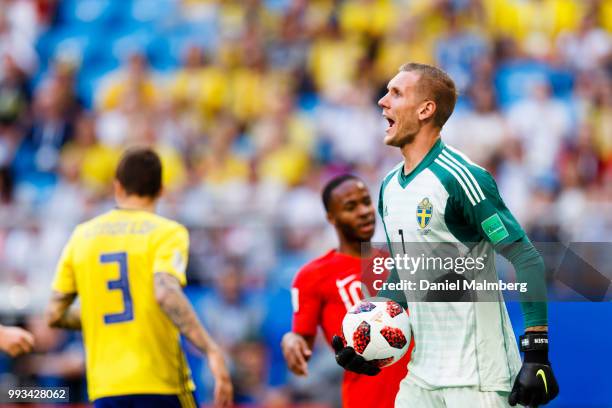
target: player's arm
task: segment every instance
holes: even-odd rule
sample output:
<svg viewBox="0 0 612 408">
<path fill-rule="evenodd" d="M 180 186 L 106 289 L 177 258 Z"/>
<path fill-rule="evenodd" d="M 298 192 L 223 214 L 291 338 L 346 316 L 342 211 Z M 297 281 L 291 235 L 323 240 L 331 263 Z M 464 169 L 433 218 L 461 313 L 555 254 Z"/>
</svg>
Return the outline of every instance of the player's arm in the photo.
<svg viewBox="0 0 612 408">
<path fill-rule="evenodd" d="M 18 327 L 4 326 L 0 325 L 0 350 L 8 354 L 12 357 L 31 352 L 34 345 L 34 338 L 31 333 Z"/>
<path fill-rule="evenodd" d="M 513 266 L 515 270 L 517 282 L 525 283 L 530 297 L 521 299 L 521 306 L 524 322 L 525 332 L 547 332 L 548 328 L 547 317 L 547 306 L 546 299 L 547 293 L 545 275 L 545 265 L 541 255 L 525 235 L 521 239 L 511 244 L 500 247 L 499 251 Z"/>
<path fill-rule="evenodd" d="M 210 369 L 215 379 L 215 402 L 224 405 L 231 404 L 233 392 L 229 374 L 221 349 L 214 341 L 199 321 L 196 314 L 184 293 L 177 277 L 168 273 L 159 272 L 154 274 L 154 289 L 157 302 L 163 311 L 185 337 L 201 351 L 207 355 Z"/>
<path fill-rule="evenodd" d="M 304 336 L 300 334 L 290 331 L 285 334 L 282 339 L 281 344 L 282 351 L 288 367 L 290 371 L 297 375 L 301 375 L 306 376 L 308 373 L 308 361 L 312 353 L 315 336 L 309 335 Z"/>
<path fill-rule="evenodd" d="M 452 203 L 457 213 L 464 217 L 465 221 L 475 229 L 480 237 L 490 243 L 496 251 L 506 258 L 514 267 L 518 282 L 527 284 L 528 294 L 521 294 L 521 305 L 526 331 L 547 330 L 546 278 L 544 262 L 540 254 L 529 240 L 518 222 L 508 209 L 500 195 L 494 179 L 487 171 L 474 165 L 462 164 L 454 159 L 449 155 L 461 169 L 465 175 L 460 183 L 453 183 L 451 189 Z"/>
<path fill-rule="evenodd" d="M 215 353 L 219 352 L 219 348 L 207 332 L 199 321 L 196 314 L 184 293 L 178 279 L 173 275 L 166 273 L 156 273 L 154 276 L 154 282 L 155 296 L 158 304 L 183 335 L 194 345 L 200 350 L 207 354 L 210 352 Z"/>
<path fill-rule="evenodd" d="M 207 355 L 208 364 L 215 379 L 214 400 L 217 405 L 226 406 L 232 403 L 233 391 L 228 370 L 221 350 L 201 324 L 181 287 L 186 284 L 186 271 L 189 243 L 189 235 L 187 229 L 179 224 L 157 231 L 153 237 L 153 252 L 154 293 L 157 302 L 162 310 L 184 336 L 196 347 Z"/>
<path fill-rule="evenodd" d="M 518 374 L 509 397 L 509 403 L 513 406 L 517 404 L 534 406 L 547 403 L 556 397 L 559 391 L 558 385 L 550 364 L 548 353 L 548 332 L 546 303 L 544 300 L 546 295 L 545 266 L 541 256 L 529 240 L 525 237 L 500 251 L 514 266 L 518 281 L 527 283 L 531 299 L 522 299 L 521 304 L 525 327 L 525 334 L 520 337 L 519 346 L 524 355 L 523 364 Z"/>
<path fill-rule="evenodd" d="M 73 305 L 76 295 L 75 293 L 64 293 L 53 290 L 52 295 L 46 310 L 45 315 L 47 323 L 50 327 L 67 329 L 72 330 L 81 330 L 81 326 L 80 307 Z"/>
<path fill-rule="evenodd" d="M 318 270 L 305 265 L 296 275 L 292 284 L 291 297 L 293 313 L 292 322 L 292 329 L 283 336 L 281 343 L 281 348 L 289 370 L 295 374 L 306 376 L 308 372 L 308 361 L 312 354 L 312 350 L 317 331 L 321 318 L 321 313 L 324 302 L 324 296 L 318 283 L 322 273 Z"/>
<path fill-rule="evenodd" d="M 518 282 L 527 284 L 528 292 L 521 295 L 521 307 L 524 321 L 525 333 L 520 339 L 520 349 L 524 354 L 523 365 L 515 381 L 509 400 L 509 404 L 533 405 L 546 404 L 557 396 L 559 388 L 551 367 L 548 356 L 546 285 L 545 265 L 541 256 L 504 203 L 499 194 L 496 183 L 490 174 L 484 170 L 470 166 L 468 170 L 475 178 L 469 178 L 468 185 L 464 188 L 458 189 L 454 196 L 457 204 L 468 222 L 477 229 L 480 235 L 494 246 L 495 250 L 509 260 L 514 267 Z"/>
<path fill-rule="evenodd" d="M 76 306 L 71 306 L 77 296 L 77 290 L 74 270 L 72 258 L 74 243 L 78 238 L 78 227 L 77 227 L 65 247 L 58 263 L 52 287 L 52 295 L 45 312 L 46 321 L 50 327 L 77 330 L 81 330 L 81 324 L 80 309 Z"/>
</svg>

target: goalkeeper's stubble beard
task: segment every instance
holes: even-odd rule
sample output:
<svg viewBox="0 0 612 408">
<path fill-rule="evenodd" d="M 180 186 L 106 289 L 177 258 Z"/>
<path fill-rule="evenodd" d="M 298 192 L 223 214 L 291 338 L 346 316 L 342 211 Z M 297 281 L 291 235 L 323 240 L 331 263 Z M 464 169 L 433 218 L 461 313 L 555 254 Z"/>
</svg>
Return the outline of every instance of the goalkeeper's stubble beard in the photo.
<svg viewBox="0 0 612 408">
<path fill-rule="evenodd" d="M 393 134 L 387 135 L 384 139 L 385 144 L 392 147 L 403 148 L 404 146 L 412 144 L 416 138 L 416 136 L 420 130 L 420 125 L 418 122 L 418 118 L 414 121 L 409 121 L 415 123 L 407 123 L 403 126 L 397 128 Z"/>
</svg>

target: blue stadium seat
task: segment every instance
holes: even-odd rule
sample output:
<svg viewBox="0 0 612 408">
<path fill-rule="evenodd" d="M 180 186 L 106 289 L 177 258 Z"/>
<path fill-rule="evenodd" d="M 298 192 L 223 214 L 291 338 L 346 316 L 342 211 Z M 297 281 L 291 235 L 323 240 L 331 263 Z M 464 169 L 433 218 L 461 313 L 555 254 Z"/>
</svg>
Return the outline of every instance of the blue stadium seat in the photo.
<svg viewBox="0 0 612 408">
<path fill-rule="evenodd" d="M 182 58 L 187 46 L 194 45 L 201 47 L 209 53 L 213 53 L 217 46 L 218 38 L 218 33 L 214 25 L 198 24 L 185 24 L 171 29 L 162 34 L 166 37 L 169 44 L 172 55 L 179 62 Z"/>
<path fill-rule="evenodd" d="M 145 52 L 149 44 L 153 39 L 155 35 L 152 29 L 145 26 L 133 27 L 135 26 L 130 26 L 126 31 L 120 32 L 112 33 L 112 38 L 109 42 L 108 36 L 105 42 L 113 44 L 110 45 L 112 54 L 117 60 L 122 61 L 133 52 Z"/>
<path fill-rule="evenodd" d="M 151 64 L 154 69 L 163 71 L 171 69 L 177 68 L 179 64 L 179 60 L 177 59 L 169 41 L 167 37 L 162 35 L 159 35 L 154 37 L 147 47 L 147 55 Z"/>
<path fill-rule="evenodd" d="M 137 22 L 150 23 L 171 18 L 176 14 L 178 2 L 170 0 L 157 0 L 153 2 L 149 0 L 133 0 L 129 9 L 129 14 L 130 18 Z"/>
<path fill-rule="evenodd" d="M 57 44 L 63 39 L 69 37 L 75 37 L 83 35 L 83 31 L 79 28 L 76 28 L 72 26 L 67 26 L 50 30 L 40 36 L 36 44 L 36 50 L 39 54 L 39 58 L 41 62 L 44 62 L 54 55 Z"/>
<path fill-rule="evenodd" d="M 511 63 L 507 63 L 500 66 L 495 77 L 495 86 L 497 90 L 499 102 L 502 108 L 507 108 L 516 102 L 528 96 L 535 83 L 548 81 L 548 70 L 547 66 L 529 61 L 524 61 L 518 62 L 514 61 Z"/>
<path fill-rule="evenodd" d="M 114 19 L 120 18 L 125 14 L 123 11 L 126 7 L 130 7 L 130 0 L 64 0 L 59 2 L 58 21 L 61 25 L 68 25 L 82 23 L 91 24 L 108 22 Z"/>
<path fill-rule="evenodd" d="M 41 37 L 36 46 L 40 56 L 41 65 L 40 70 L 45 71 L 55 58 L 59 55 L 72 59 L 79 64 L 84 61 L 91 62 L 94 55 L 90 55 L 95 49 L 95 44 L 99 42 L 100 33 L 98 27 L 93 26 L 87 27 L 83 25 L 71 25 L 50 31 Z M 93 58 L 94 63 L 97 60 Z"/>
</svg>

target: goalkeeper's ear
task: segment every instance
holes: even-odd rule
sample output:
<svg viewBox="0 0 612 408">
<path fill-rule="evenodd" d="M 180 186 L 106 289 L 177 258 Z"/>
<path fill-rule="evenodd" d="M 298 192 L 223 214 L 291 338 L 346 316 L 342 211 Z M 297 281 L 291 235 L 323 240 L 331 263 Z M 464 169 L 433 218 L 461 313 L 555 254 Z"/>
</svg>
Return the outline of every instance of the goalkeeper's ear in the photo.
<svg viewBox="0 0 612 408">
<path fill-rule="evenodd" d="M 419 107 L 417 112 L 418 114 L 419 120 L 424 121 L 434 117 L 437 110 L 437 106 L 435 101 L 427 99 Z"/>
</svg>

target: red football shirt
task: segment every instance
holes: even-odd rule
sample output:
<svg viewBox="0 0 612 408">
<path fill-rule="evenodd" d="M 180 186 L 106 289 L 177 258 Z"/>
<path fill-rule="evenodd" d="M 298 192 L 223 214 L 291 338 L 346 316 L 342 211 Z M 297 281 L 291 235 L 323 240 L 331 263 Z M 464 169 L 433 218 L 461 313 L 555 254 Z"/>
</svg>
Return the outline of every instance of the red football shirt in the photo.
<svg viewBox="0 0 612 408">
<path fill-rule="evenodd" d="M 312 261 L 303 267 L 295 277 L 292 289 L 293 315 L 293 331 L 304 336 L 315 336 L 319 325 L 322 329 L 329 344 L 334 336 L 341 334 L 341 325 L 346 312 L 363 298 L 361 286 L 361 269 L 363 260 L 331 250 L 323 256 Z M 366 407 L 394 407 L 395 397 L 398 391 L 400 381 L 407 375 L 407 366 L 412 347 L 412 343 L 409 351 L 401 360 L 391 366 L 384 368 L 377 376 L 367 376 L 345 371 L 342 392 L 343 407 L 353 408 Z"/>
</svg>

